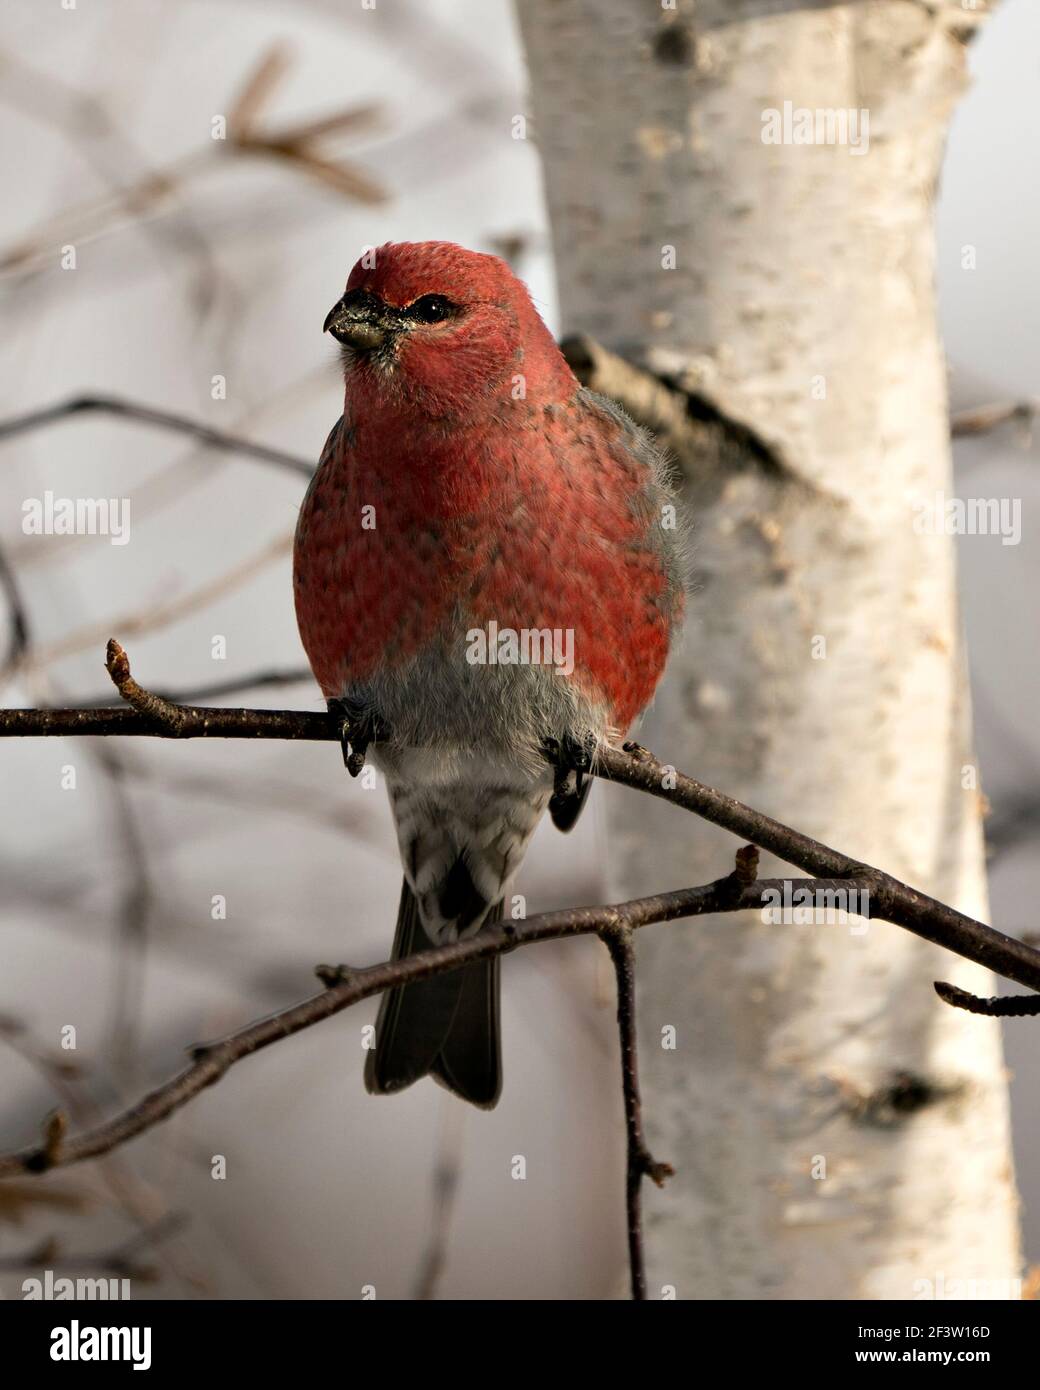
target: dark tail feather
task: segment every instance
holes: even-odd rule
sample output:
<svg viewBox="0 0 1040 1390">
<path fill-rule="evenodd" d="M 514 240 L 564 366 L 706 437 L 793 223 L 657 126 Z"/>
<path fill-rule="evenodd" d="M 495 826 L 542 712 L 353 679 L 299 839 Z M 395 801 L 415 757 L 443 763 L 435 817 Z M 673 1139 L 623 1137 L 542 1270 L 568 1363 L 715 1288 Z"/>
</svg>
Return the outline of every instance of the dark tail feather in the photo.
<svg viewBox="0 0 1040 1390">
<path fill-rule="evenodd" d="M 470 964 L 461 971 L 462 985 L 456 1015 L 432 1068 L 433 1075 L 455 1094 L 481 1108 L 490 1109 L 496 1105 L 502 1089 L 499 994 L 499 956 Z M 502 919 L 502 906 L 500 902 L 491 909 L 483 925 L 489 925 Z"/>
<path fill-rule="evenodd" d="M 376 1046 L 366 1056 L 365 1085 L 371 1094 L 392 1093 L 431 1073 L 460 1097 L 487 1109 L 496 1103 L 501 1087 L 498 991 L 498 959 L 477 962 L 456 971 L 385 992 L 376 1022 Z M 406 882 L 403 884 L 392 956 L 393 960 L 433 947 L 421 925 L 416 901 Z M 499 905 L 489 913 L 489 922 L 500 919 Z"/>
</svg>

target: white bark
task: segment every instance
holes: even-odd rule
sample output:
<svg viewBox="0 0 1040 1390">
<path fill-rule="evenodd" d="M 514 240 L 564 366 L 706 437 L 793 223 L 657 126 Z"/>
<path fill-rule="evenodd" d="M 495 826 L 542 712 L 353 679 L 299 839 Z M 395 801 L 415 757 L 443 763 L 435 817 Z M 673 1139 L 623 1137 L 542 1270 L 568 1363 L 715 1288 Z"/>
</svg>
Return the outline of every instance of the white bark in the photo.
<svg viewBox="0 0 1040 1390">
<path fill-rule="evenodd" d="M 678 767 L 981 918 L 987 913 L 978 792 L 961 778 L 971 761 L 969 704 L 960 644 L 952 539 L 916 534 L 912 499 L 951 491 L 945 376 L 934 307 L 932 202 L 950 110 L 964 83 L 964 32 L 975 19 L 956 2 L 825 5 L 702 0 L 673 9 L 623 0 L 522 0 L 519 11 L 529 62 L 534 133 L 543 154 L 564 324 L 681 380 L 768 443 L 773 460 L 686 473 L 696 583 L 684 638 L 641 739 Z M 776 926 L 731 918 L 641 933 L 637 948 L 644 1100 L 651 1147 L 679 1170 L 667 1189 L 647 1195 L 650 1293 L 673 1284 L 679 1297 L 912 1298 L 957 1280 L 1012 1282 L 1021 1270 L 999 1025 L 943 1007 L 930 987 L 937 977 L 992 994 L 991 977 L 894 927 Z M 612 798 L 616 895 L 704 882 L 729 869 L 734 841 L 690 817 L 617 791 Z M 869 109 L 870 149 L 762 143 L 762 111 L 795 107 Z M 900 1071 L 922 1079 L 929 1098 L 911 1113 L 879 1114 L 869 1101 Z M 660 1047 L 661 1028 L 676 1026 L 677 1050 Z M 675 246 L 676 269 L 661 268 L 665 246 Z M 826 1178 L 812 1177 L 814 1155 L 825 1160 Z"/>
</svg>

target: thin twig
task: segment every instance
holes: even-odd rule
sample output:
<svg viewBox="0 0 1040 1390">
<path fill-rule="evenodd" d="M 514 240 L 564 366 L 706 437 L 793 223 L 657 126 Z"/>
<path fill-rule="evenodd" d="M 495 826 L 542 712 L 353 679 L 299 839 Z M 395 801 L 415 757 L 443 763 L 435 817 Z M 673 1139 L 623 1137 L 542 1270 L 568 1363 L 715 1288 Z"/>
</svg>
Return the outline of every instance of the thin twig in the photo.
<svg viewBox="0 0 1040 1390">
<path fill-rule="evenodd" d="M 675 1172 L 671 1165 L 654 1159 L 648 1149 L 644 1137 L 638 1077 L 635 996 L 634 952 L 631 929 L 625 925 L 605 929 L 599 933 L 611 956 L 617 984 L 617 1015 L 620 1043 L 623 1096 L 627 1141 L 626 1190 L 627 1229 L 632 1298 L 639 1302 L 647 1298 L 641 1214 L 641 1190 L 643 1178 L 650 1177 L 659 1188 Z"/>
<path fill-rule="evenodd" d="M 308 667 L 279 669 L 275 668 L 255 671 L 213 682 L 190 687 L 176 692 L 161 690 L 154 692 L 167 702 L 174 704 L 185 704 L 203 699 L 216 698 L 245 691 L 307 683 L 313 684 L 313 675 Z M 108 698 L 107 694 L 99 694 L 81 701 L 84 706 L 106 705 Z"/>
<path fill-rule="evenodd" d="M 1023 1017 L 1040 1015 L 1040 995 L 1020 995 L 986 998 L 975 995 L 947 982 L 939 981 L 934 984 L 935 991 L 942 1000 L 948 1004 L 971 1013 L 992 1017 Z"/>
<path fill-rule="evenodd" d="M 115 119 L 109 114 L 107 98 L 74 89 L 44 70 L 28 67 L 8 52 L 3 56 L 5 98 L 12 99 L 21 111 L 50 126 L 82 152 L 106 183 L 112 213 L 139 216 L 142 232 L 153 239 L 167 274 L 173 267 L 170 252 L 184 251 L 200 268 L 193 296 L 202 314 L 208 313 L 215 301 L 222 280 L 211 245 L 189 209 L 173 207 L 169 219 L 154 219 L 147 216 L 157 195 L 174 194 L 178 182 L 174 177 L 158 173 L 134 144 L 128 132 L 129 122 Z M 34 255 L 33 249 L 24 245 L 4 260 L 4 269 Z"/>
<path fill-rule="evenodd" d="M 292 548 L 292 533 L 287 531 L 273 538 L 243 560 L 199 586 L 131 614 L 125 614 L 114 621 L 122 631 L 136 635 L 151 634 L 207 607 L 219 598 L 224 598 L 250 581 L 272 563 L 288 555 Z M 114 623 L 105 620 L 74 631 L 46 645 L 38 644 L 23 655 L 21 667 L 43 667 L 53 661 L 90 648 L 102 640 Z"/>
<path fill-rule="evenodd" d="M 0 422 L 0 441 L 44 427 L 75 415 L 97 413 L 149 425 L 186 435 L 209 448 L 242 454 L 310 477 L 314 471 L 314 462 L 272 447 L 256 443 L 211 427 L 197 420 L 179 414 L 142 405 L 119 397 L 83 394 Z"/>
<path fill-rule="evenodd" d="M 950 432 L 953 438 L 979 435 L 1012 421 L 1029 428 L 1040 411 L 1040 402 L 1025 400 L 994 403 L 964 410 L 956 413 L 951 417 Z"/>
<path fill-rule="evenodd" d="M 115 638 L 109 640 L 106 651 L 106 668 L 121 698 L 146 717 L 158 719 L 177 728 L 189 712 L 183 707 L 172 703 L 140 686 L 131 674 L 128 655 Z"/>
<path fill-rule="evenodd" d="M 68 709 L 0 709 L 0 737 L 137 736 L 168 738 L 193 738 L 272 739 L 302 741 L 339 741 L 339 725 L 326 713 L 298 711 L 189 706 L 177 725 L 124 708 Z"/>
<path fill-rule="evenodd" d="M 371 124 L 377 109 L 370 105 L 345 107 L 314 122 L 262 129 L 256 119 L 287 65 L 279 43 L 261 57 L 239 96 L 234 99 L 226 139 L 208 139 L 204 145 L 109 192 L 102 197 L 51 216 L 5 250 L 0 249 L 0 272 L 33 270 L 50 253 L 58 235 L 80 244 L 113 230 L 121 213 L 132 217 L 135 226 L 170 202 L 190 179 L 217 166 L 218 161 L 232 157 L 266 156 L 281 161 L 331 187 L 353 200 L 371 205 L 385 202 L 388 196 L 383 186 L 351 162 L 332 160 L 314 147 L 329 134 L 352 133 Z M 95 99 L 76 94 L 81 110 Z"/>
<path fill-rule="evenodd" d="M 324 393 L 328 386 L 328 364 L 327 359 L 274 392 L 266 392 L 262 401 L 252 401 L 232 418 L 229 427 L 220 431 L 229 444 L 218 446 L 216 458 L 204 441 L 187 440 L 186 447 L 133 485 L 133 523 L 139 529 L 143 521 L 154 519 L 164 507 L 184 501 L 186 492 L 212 480 L 216 469 L 230 460 L 239 440 L 238 430 L 245 423 L 253 431 L 265 420 L 282 418 L 286 406 L 297 407 L 306 395 L 318 390 Z M 57 536 L 25 535 L 8 543 L 8 559 L 20 575 L 28 567 L 51 562 L 59 556 L 64 560 L 77 548 L 86 546 L 95 539 L 82 531 L 76 534 Z M 301 472 L 307 460 L 289 454 L 287 467 L 291 473 Z M 174 423 L 168 427 L 178 435 L 184 434 L 177 422 L 186 417 L 174 416 Z M 256 458 L 261 467 L 275 460 L 262 455 Z M 158 428 L 168 428 L 161 421 L 149 419 Z M 50 420 L 44 419 L 39 428 L 47 428 Z M 247 457 L 254 447 L 247 442 Z"/>
</svg>

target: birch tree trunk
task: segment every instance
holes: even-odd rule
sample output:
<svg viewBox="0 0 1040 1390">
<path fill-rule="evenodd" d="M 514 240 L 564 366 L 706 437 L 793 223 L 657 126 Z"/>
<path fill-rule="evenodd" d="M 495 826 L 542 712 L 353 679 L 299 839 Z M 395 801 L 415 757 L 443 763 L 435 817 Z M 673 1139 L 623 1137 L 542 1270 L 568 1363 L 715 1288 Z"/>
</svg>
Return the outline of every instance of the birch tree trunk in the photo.
<svg viewBox="0 0 1040 1390">
<path fill-rule="evenodd" d="M 952 492 L 945 373 L 936 324 L 932 207 L 951 107 L 965 84 L 965 45 L 978 16 L 955 0 L 810 5 L 796 0 L 665 0 L 521 0 L 518 10 L 530 68 L 532 129 L 543 158 L 565 330 L 583 332 L 690 394 L 684 420 L 671 420 L 692 527 L 693 588 L 685 636 L 640 739 L 676 766 L 977 916 L 987 914 L 984 866 L 951 538 L 917 533 L 914 501 Z M 999 1025 L 942 1006 L 931 987 L 941 977 L 985 995 L 995 991 L 987 974 L 887 924 L 780 925 L 727 917 L 640 934 L 637 946 L 642 1080 L 651 1148 L 678 1168 L 666 1190 L 646 1195 L 650 1296 L 671 1285 L 679 1298 L 884 1298 L 1014 1294 L 1021 1264 Z M 733 839 L 669 808 L 609 789 L 616 896 L 706 882 L 732 867 Z M 764 143 L 764 111 L 797 108 L 868 111 L 870 145 Z M 587 352 L 584 374 L 609 389 L 609 371 Z M 790 871 L 766 859 L 763 874 Z"/>
</svg>

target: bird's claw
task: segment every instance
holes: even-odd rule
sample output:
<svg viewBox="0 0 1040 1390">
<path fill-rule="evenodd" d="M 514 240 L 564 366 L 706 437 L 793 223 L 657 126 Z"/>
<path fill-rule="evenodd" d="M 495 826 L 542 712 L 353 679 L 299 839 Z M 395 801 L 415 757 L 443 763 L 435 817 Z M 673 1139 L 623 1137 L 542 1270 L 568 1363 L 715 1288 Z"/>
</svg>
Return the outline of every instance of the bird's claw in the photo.
<svg viewBox="0 0 1040 1390">
<path fill-rule="evenodd" d="M 340 721 L 340 739 L 344 765 L 351 776 L 356 778 L 365 766 L 368 747 L 371 743 L 385 741 L 389 736 L 388 726 L 377 714 L 347 700 L 334 699 L 328 701 L 329 712 Z"/>
<path fill-rule="evenodd" d="M 568 829 L 573 822 L 584 800 L 586 775 L 591 768 L 598 740 L 591 732 L 578 739 L 569 734 L 559 738 L 546 738 L 542 744 L 554 770 L 554 787 L 549 806 L 554 822 L 562 829 Z M 574 785 L 570 786 L 570 775 L 574 772 Z"/>
<path fill-rule="evenodd" d="M 596 734 L 589 732 L 579 738 L 566 734 L 560 739 L 550 737 L 543 740 L 543 746 L 550 760 L 556 768 L 568 772 L 573 771 L 580 775 L 590 771 L 598 742 Z"/>
</svg>

